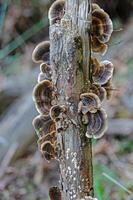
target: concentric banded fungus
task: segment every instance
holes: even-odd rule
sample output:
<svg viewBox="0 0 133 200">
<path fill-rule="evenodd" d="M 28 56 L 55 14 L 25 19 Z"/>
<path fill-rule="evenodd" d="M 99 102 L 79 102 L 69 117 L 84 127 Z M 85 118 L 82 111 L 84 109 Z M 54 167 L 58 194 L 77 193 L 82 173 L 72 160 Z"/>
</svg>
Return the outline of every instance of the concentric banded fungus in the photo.
<svg viewBox="0 0 133 200">
<path fill-rule="evenodd" d="M 49 191 L 50 200 L 62 200 L 61 193 L 60 189 L 57 187 L 51 187 Z"/>
<path fill-rule="evenodd" d="M 107 129 L 107 115 L 105 111 L 103 110 L 105 109 L 100 109 L 95 113 L 90 113 L 88 112 L 84 117 L 83 115 L 83 120 L 84 124 L 88 125 L 87 126 L 87 130 L 86 135 L 88 138 L 92 138 L 96 139 L 101 138 Z"/>
<path fill-rule="evenodd" d="M 49 133 L 48 134 L 43 136 L 42 139 L 45 141 L 50 141 L 53 145 L 56 141 L 56 131 L 53 131 Z"/>
<path fill-rule="evenodd" d="M 64 14 L 65 5 L 65 1 L 63 0 L 56 0 L 51 6 L 49 10 L 49 12 L 48 17 L 50 21 L 50 25 L 52 25 L 56 23 L 60 23 L 60 21 Z"/>
<path fill-rule="evenodd" d="M 100 67 L 98 66 L 99 67 L 95 66 L 95 68 L 98 69 L 94 71 L 96 72 L 93 73 L 93 79 L 94 83 L 101 85 L 102 85 L 108 82 L 108 80 L 112 77 L 113 73 L 113 70 L 114 68 L 112 63 L 106 60 L 100 63 Z"/>
<path fill-rule="evenodd" d="M 98 110 L 101 106 L 100 100 L 98 96 L 96 94 L 92 93 L 83 93 L 85 94 L 81 94 L 80 97 L 81 101 L 80 101 L 78 106 L 78 110 L 79 114 L 81 112 L 82 114 L 86 114 L 88 112 L 94 113 L 97 112 L 97 108 Z"/>
<path fill-rule="evenodd" d="M 32 54 L 32 60 L 36 63 L 44 62 L 49 63 L 50 57 L 49 59 L 50 55 L 49 56 L 50 48 L 50 42 L 48 41 L 44 41 L 40 43 L 39 43 L 34 50 Z"/>
<path fill-rule="evenodd" d="M 94 9 L 94 11 L 92 13 L 92 35 L 96 37 L 97 37 L 97 38 L 101 43 L 105 43 L 109 41 L 110 38 L 113 31 L 113 25 L 111 20 L 108 14 L 102 9 Z"/>
<path fill-rule="evenodd" d="M 37 134 L 38 135 L 40 136 L 45 135 L 52 132 L 56 130 L 55 126 L 55 122 L 54 124 L 53 120 L 51 120 L 50 116 L 39 115 L 38 117 L 37 115 L 36 119 L 35 117 L 32 123 L 35 130 Z"/>
<path fill-rule="evenodd" d="M 47 115 L 49 114 L 49 110 L 51 106 L 51 102 L 54 97 L 53 87 L 51 82 L 47 80 L 43 80 L 45 81 L 42 81 L 35 86 L 33 90 L 33 101 L 35 102 L 36 108 L 40 114 Z"/>
<path fill-rule="evenodd" d="M 56 105 L 52 107 L 51 106 L 50 112 L 50 116 L 52 120 L 56 122 L 60 120 L 62 117 L 62 115 L 64 112 L 65 114 L 67 110 L 65 106 L 64 105 L 60 106 L 61 105 Z"/>
<path fill-rule="evenodd" d="M 67 109 L 64 105 L 60 106 L 61 105 L 56 105 L 52 107 L 51 107 L 50 111 L 50 115 L 52 120 L 55 121 L 56 125 L 56 128 L 57 132 L 60 132 L 66 129 L 68 125 L 67 119 L 66 115 Z"/>
<path fill-rule="evenodd" d="M 45 158 L 45 159 L 49 161 L 49 160 L 54 159 L 55 159 L 55 148 L 54 143 L 53 145 L 50 141 L 46 141 L 41 143 L 40 139 L 39 141 L 38 139 L 38 145 L 40 150 L 42 154 Z"/>
<path fill-rule="evenodd" d="M 91 42 L 92 47 L 92 51 L 95 53 L 101 53 L 103 56 L 106 52 L 108 47 L 107 45 L 100 42 L 96 37 L 92 37 Z"/>
<path fill-rule="evenodd" d="M 90 92 L 96 94 L 99 98 L 101 102 L 105 99 L 106 99 L 106 94 L 107 96 L 105 88 L 102 87 L 98 85 L 92 84 L 90 90 Z"/>
</svg>

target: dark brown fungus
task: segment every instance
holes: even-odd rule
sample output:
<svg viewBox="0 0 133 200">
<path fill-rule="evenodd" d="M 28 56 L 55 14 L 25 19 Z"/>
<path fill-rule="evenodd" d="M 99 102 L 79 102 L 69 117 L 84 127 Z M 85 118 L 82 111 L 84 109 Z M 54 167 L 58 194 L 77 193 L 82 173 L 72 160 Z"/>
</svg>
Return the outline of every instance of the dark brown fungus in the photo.
<svg viewBox="0 0 133 200">
<path fill-rule="evenodd" d="M 95 113 L 89 113 L 89 112 L 84 116 L 83 117 L 83 123 L 87 125 L 86 137 L 91 138 L 97 139 L 102 137 L 103 136 L 107 129 L 107 115 L 104 109 L 100 109 Z"/>
<path fill-rule="evenodd" d="M 56 105 L 52 107 L 51 106 L 50 112 L 50 116 L 52 120 L 56 122 L 60 120 L 62 117 L 62 113 L 66 113 L 67 110 L 65 106 L 64 105 L 60 106 L 61 105 Z"/>
<path fill-rule="evenodd" d="M 60 189 L 56 186 L 52 187 L 51 187 L 49 191 L 50 200 L 62 200 L 61 193 Z"/>
<path fill-rule="evenodd" d="M 110 38 L 113 31 L 113 25 L 111 20 L 108 14 L 102 9 L 94 9 L 94 11 L 92 13 L 92 35 L 96 37 L 100 41 L 98 42 L 104 43 L 108 42 Z"/>
<path fill-rule="evenodd" d="M 45 137 L 44 136 L 41 138 L 39 138 L 38 143 L 38 147 L 45 159 L 49 161 L 52 159 L 55 159 L 56 154 L 55 149 L 55 143 L 51 143 L 50 141 L 45 141 Z"/>
<path fill-rule="evenodd" d="M 50 55 L 49 56 L 50 52 L 50 42 L 48 41 L 44 41 L 40 43 L 39 43 L 34 50 L 32 54 L 32 60 L 36 63 L 44 62 L 49 63 L 50 57 L 49 59 Z"/>
<path fill-rule="evenodd" d="M 80 100 L 78 107 L 78 111 L 79 113 L 81 112 L 82 114 L 86 114 L 88 112 L 94 113 L 97 112 L 97 108 L 98 110 L 101 106 L 101 103 L 99 98 L 96 94 L 92 93 L 84 93 L 80 95 L 81 102 Z"/>
<path fill-rule="evenodd" d="M 52 25 L 56 23 L 60 23 L 60 21 L 64 14 L 65 6 L 65 1 L 63 0 L 56 0 L 51 6 L 49 10 L 49 14 L 48 15 L 50 21 L 50 25 Z"/>
<path fill-rule="evenodd" d="M 94 53 L 98 53 L 105 54 L 108 48 L 108 46 L 107 45 L 100 42 L 97 38 L 97 36 L 96 38 L 95 36 L 91 38 L 91 43 L 92 41 L 91 46 L 92 44 L 92 50 Z"/>
<path fill-rule="evenodd" d="M 39 113 L 44 115 L 48 115 L 49 113 L 50 108 L 51 106 L 51 102 L 54 98 L 54 93 L 52 84 L 49 80 L 46 80 L 42 81 L 35 86 L 33 90 L 33 100 L 35 103 L 36 108 Z"/>
<path fill-rule="evenodd" d="M 35 130 L 38 136 L 40 136 L 45 135 L 54 131 L 55 131 L 56 127 L 55 129 L 55 122 L 54 124 L 53 120 L 51 120 L 50 116 L 38 115 L 40 116 L 38 116 L 34 118 L 32 123 Z"/>
</svg>

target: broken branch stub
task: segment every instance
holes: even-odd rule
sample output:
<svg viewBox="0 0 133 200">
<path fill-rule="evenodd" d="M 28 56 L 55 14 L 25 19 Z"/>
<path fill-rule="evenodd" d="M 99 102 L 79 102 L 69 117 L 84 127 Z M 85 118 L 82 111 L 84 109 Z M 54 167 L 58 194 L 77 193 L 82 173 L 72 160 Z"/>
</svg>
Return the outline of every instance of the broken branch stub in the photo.
<svg viewBox="0 0 133 200">
<path fill-rule="evenodd" d="M 78 104 L 80 96 L 85 86 L 84 85 L 85 80 L 84 80 L 83 57 L 83 49 L 84 47 L 82 41 L 81 28 L 82 27 L 78 27 L 74 20 L 79 20 L 74 16 L 79 16 L 79 10 L 84 9 L 85 3 L 81 5 L 81 2 L 78 6 L 74 1 L 66 1 L 66 8 L 64 17 L 61 20 L 60 24 L 53 24 L 50 28 L 50 60 L 53 71 L 52 75 L 52 79 L 56 93 L 59 105 L 65 106 L 65 111 L 60 109 L 60 113 L 58 113 L 58 116 L 63 117 L 55 120 L 57 133 L 57 150 L 60 167 L 61 175 L 61 187 L 63 191 L 63 199 L 68 200 L 75 200 L 83 198 L 86 196 L 93 195 L 92 165 L 91 150 L 91 143 L 86 139 L 85 132 L 85 127 L 81 123 L 80 116 L 78 112 Z M 63 122 L 62 125 L 62 129 L 58 129 L 59 123 Z M 69 16 L 71 12 L 73 16 Z M 81 22 L 78 24 L 82 24 Z"/>
<path fill-rule="evenodd" d="M 50 189 L 50 198 L 53 199 L 55 194 L 57 200 L 69 200 L 94 199 L 93 184 L 92 148 L 91 138 L 97 139 L 101 138 L 107 129 L 107 116 L 105 111 L 102 107 L 102 101 L 105 99 L 110 97 L 112 87 L 111 83 L 113 72 L 113 66 L 111 62 L 107 61 L 103 61 L 100 63 L 93 55 L 92 57 L 93 52 L 103 54 L 107 48 L 107 44 L 105 44 L 110 38 L 113 29 L 111 20 L 107 14 L 96 4 L 91 5 L 91 1 L 87 0 L 56 0 L 49 9 L 50 31 L 50 42 L 43 42 L 38 45 L 33 52 L 33 60 L 41 63 L 40 68 L 41 72 L 38 77 L 38 82 L 33 91 L 33 99 L 40 115 L 33 120 L 33 125 L 37 132 L 39 137 L 38 144 L 41 152 L 46 160 L 57 159 L 59 160 L 60 172 L 60 190 L 57 186 Z"/>
</svg>

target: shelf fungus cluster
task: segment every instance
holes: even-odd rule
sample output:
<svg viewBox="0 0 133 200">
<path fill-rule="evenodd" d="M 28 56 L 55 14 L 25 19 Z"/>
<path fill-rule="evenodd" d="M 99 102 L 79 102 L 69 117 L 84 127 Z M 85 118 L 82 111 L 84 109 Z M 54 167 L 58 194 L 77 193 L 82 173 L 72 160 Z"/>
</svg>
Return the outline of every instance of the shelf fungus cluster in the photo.
<svg viewBox="0 0 133 200">
<path fill-rule="evenodd" d="M 92 4 L 92 16 L 91 33 L 92 51 L 96 53 L 100 53 L 104 54 L 106 51 L 108 47 L 106 43 L 108 42 L 110 38 L 113 31 L 113 25 L 111 20 L 108 14 L 96 4 Z"/>
<path fill-rule="evenodd" d="M 66 128 L 70 129 L 69 123 L 75 127 L 67 132 L 73 134 L 72 138 L 76 138 L 75 135 L 80 136 L 79 129 L 83 125 L 86 131 L 84 134 L 86 142 L 86 137 L 96 139 L 101 138 L 107 129 L 107 115 L 102 105 L 103 101 L 110 98 L 112 93 L 112 79 L 114 67 L 112 63 L 107 60 L 99 61 L 96 56 L 98 54 L 103 55 L 109 46 L 107 44 L 111 36 L 113 29 L 112 22 L 108 14 L 95 3 L 91 7 L 91 23 L 89 27 L 89 33 L 86 31 L 88 42 L 90 47 L 89 50 L 91 51 L 84 55 L 89 55 L 89 66 L 83 66 L 80 62 L 80 72 L 78 62 L 75 62 L 76 56 L 74 57 L 72 44 L 70 54 L 67 58 L 68 53 L 69 41 L 67 39 L 67 29 L 62 31 L 63 27 L 61 23 L 65 23 L 65 16 L 69 17 L 65 13 L 65 0 L 56 0 L 49 9 L 49 16 L 50 26 L 55 30 L 51 34 L 51 41 L 44 41 L 37 45 L 32 54 L 33 61 L 40 64 L 40 72 L 38 76 L 38 82 L 33 90 L 33 99 L 36 108 L 39 114 L 33 121 L 34 128 L 39 138 L 38 141 L 38 146 L 45 159 L 49 161 L 58 158 L 64 166 L 61 169 L 65 182 L 66 180 L 66 175 L 63 171 L 66 167 L 64 163 L 70 161 L 71 166 L 75 166 L 70 160 L 66 158 L 66 154 L 60 154 L 71 148 L 71 144 L 68 149 L 67 144 L 68 138 Z M 51 199 L 61 200 L 61 191 L 56 187 L 52 187 L 49 194 Z M 63 59 L 59 59 L 53 56 L 58 55 L 58 47 L 55 40 L 60 39 L 60 35 L 62 40 L 58 42 L 59 46 L 59 50 Z M 81 85 L 78 89 L 78 82 L 75 78 L 80 77 L 79 73 L 81 73 L 81 83 L 83 82 L 83 86 Z M 74 30 L 75 35 L 80 37 L 82 41 L 81 42 L 84 47 L 85 44 L 77 28 L 77 32 Z M 72 69 L 71 77 L 75 80 L 71 82 L 67 80 L 68 71 L 71 72 Z M 73 188 L 73 196 L 69 199 L 77 199 L 75 191 L 79 191 L 79 189 L 75 190 Z M 58 28 L 60 33 L 64 31 L 65 38 L 65 42 L 61 43 L 64 38 L 61 34 L 57 34 Z M 82 58 L 84 53 L 76 46 Z M 75 162 L 76 167 L 71 169 L 81 169 L 77 165 L 77 159 Z M 64 140 L 58 138 L 61 136 L 67 136 Z M 74 147 L 74 152 L 70 152 L 77 154 L 78 150 Z M 90 14 L 89 12 L 87 21 L 90 21 Z M 53 47 L 55 47 L 55 51 L 57 54 L 53 54 Z M 79 141 L 79 145 L 77 148 L 80 148 L 82 142 Z M 72 93 L 67 91 L 73 87 Z M 60 87 L 64 92 L 59 92 Z M 88 71 L 84 77 L 84 71 Z M 61 101 L 65 105 L 59 105 Z M 80 140 L 80 137 L 77 137 L 76 141 Z M 75 7 L 78 2 L 79 1 L 75 1 Z M 64 51 L 63 43 L 66 47 Z M 76 86 L 72 86 L 74 81 Z M 78 142 L 73 142 L 74 146 Z M 87 176 L 87 181 L 91 178 Z M 75 185 L 81 181 L 76 183 L 76 177 L 75 179 Z M 90 197 L 87 199 L 96 199 Z M 56 82 L 54 78 L 56 74 Z M 70 98 L 68 97 L 68 93 L 70 94 Z M 88 166 L 84 167 L 88 170 Z M 66 188 L 62 190 L 66 192 Z M 58 64 L 58 71 L 56 67 Z M 72 129 L 76 130 L 74 133 Z M 90 186 L 86 185 L 88 189 Z M 51 53 L 50 50 L 50 44 L 51 46 Z M 73 61 L 68 62 L 70 60 L 75 60 Z M 59 144 L 61 148 L 58 148 Z M 90 161 L 92 156 L 90 155 Z M 69 68 L 69 70 L 64 70 Z"/>
<path fill-rule="evenodd" d="M 55 100 L 55 94 L 53 86 L 51 81 L 52 71 L 51 67 L 50 66 L 50 42 L 48 41 L 44 41 L 37 45 L 32 54 L 32 58 L 34 62 L 39 63 L 40 63 L 40 72 L 38 76 L 38 82 L 36 86 L 34 87 L 33 92 L 33 100 L 35 104 L 37 110 L 39 114 L 33 121 L 33 125 L 36 132 L 39 138 L 38 141 L 38 146 L 39 148 L 46 160 L 50 161 L 50 160 L 55 158 L 56 156 L 56 129 L 55 122 L 50 116 L 50 110 L 53 109 L 54 104 Z"/>
<path fill-rule="evenodd" d="M 33 122 L 33 126 L 39 138 L 38 141 L 38 146 L 41 152 L 45 159 L 49 161 L 52 159 L 56 159 L 56 132 L 59 132 L 67 128 L 68 123 L 66 122 L 67 108 L 63 105 L 59 105 L 57 104 L 57 100 L 56 93 L 55 93 L 52 81 L 52 69 L 50 65 L 50 42 L 48 41 L 43 41 L 37 45 L 32 54 L 32 60 L 36 63 L 40 63 L 40 72 L 38 76 L 38 82 L 34 88 L 33 91 L 33 100 L 35 104 L 35 106 L 39 114 L 38 116 L 34 118 Z"/>
<path fill-rule="evenodd" d="M 86 136 L 89 138 L 99 139 L 105 132 L 107 129 L 107 115 L 105 111 L 102 107 L 102 103 L 104 99 L 108 99 L 111 97 L 112 89 L 112 77 L 114 68 L 112 63 L 110 61 L 106 60 L 99 62 L 97 58 L 92 55 L 95 53 L 104 54 L 107 48 L 107 44 L 106 44 L 109 40 L 111 36 L 113 29 L 112 21 L 111 20 L 107 13 L 96 4 L 92 4 L 92 20 L 90 33 L 91 41 L 91 54 L 90 69 L 88 77 L 90 77 L 89 82 L 90 82 L 88 92 L 80 95 L 80 101 L 78 107 L 78 112 L 81 113 L 82 117 L 82 123 L 86 125 Z"/>
</svg>

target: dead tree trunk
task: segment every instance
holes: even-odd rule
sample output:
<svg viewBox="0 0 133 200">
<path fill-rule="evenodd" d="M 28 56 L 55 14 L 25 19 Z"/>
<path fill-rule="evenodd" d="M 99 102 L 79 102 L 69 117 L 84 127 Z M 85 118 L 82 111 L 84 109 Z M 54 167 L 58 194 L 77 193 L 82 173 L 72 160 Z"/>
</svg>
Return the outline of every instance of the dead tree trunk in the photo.
<svg viewBox="0 0 133 200">
<path fill-rule="evenodd" d="M 78 109 L 79 97 L 81 93 L 86 92 L 87 82 L 89 74 L 89 40 L 87 28 L 89 28 L 88 15 L 90 8 L 90 0 L 66 0 L 65 5 L 65 15 L 61 21 L 61 25 L 54 24 L 50 28 L 50 56 L 51 64 L 53 71 L 53 83 L 56 90 L 57 97 L 59 105 L 63 105 L 67 106 L 68 110 L 66 119 L 62 121 L 62 124 L 56 124 L 57 128 L 62 127 L 61 131 L 58 131 L 57 135 L 58 157 L 60 164 L 60 174 L 61 172 L 60 182 L 63 193 L 62 198 L 64 200 L 77 200 L 82 198 L 85 199 L 89 196 L 93 196 L 93 178 L 92 155 L 92 151 L 91 140 L 86 138 L 85 133 L 85 128 L 81 121 L 80 116 L 78 113 Z"/>
</svg>

